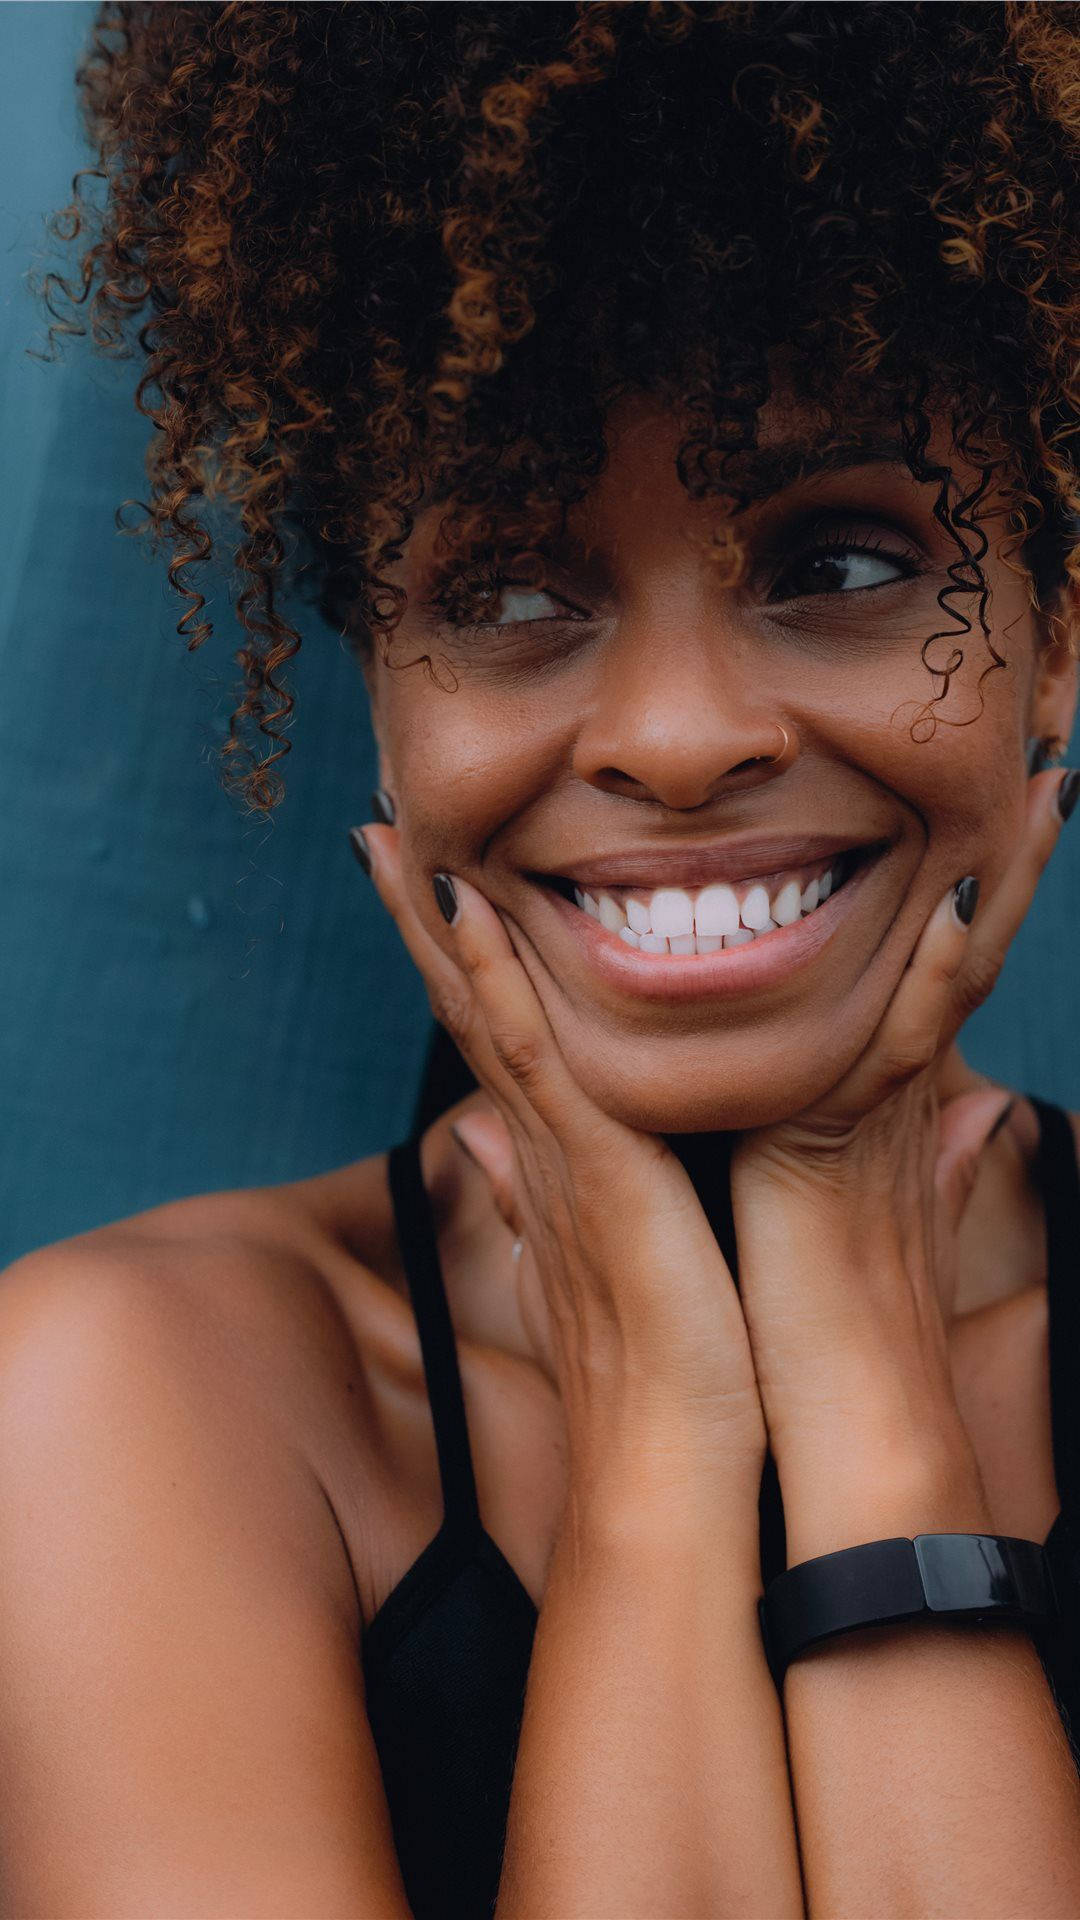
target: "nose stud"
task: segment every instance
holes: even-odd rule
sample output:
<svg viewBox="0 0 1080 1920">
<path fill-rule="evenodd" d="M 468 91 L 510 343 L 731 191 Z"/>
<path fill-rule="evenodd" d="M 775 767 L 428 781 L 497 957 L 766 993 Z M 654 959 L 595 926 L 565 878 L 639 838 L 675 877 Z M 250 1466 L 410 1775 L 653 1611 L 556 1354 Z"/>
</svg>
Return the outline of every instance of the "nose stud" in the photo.
<svg viewBox="0 0 1080 1920">
<path fill-rule="evenodd" d="M 783 758 L 787 751 L 789 743 L 789 737 L 785 728 L 779 723 L 774 723 L 782 736 L 782 744 L 779 750 L 771 756 L 760 756 L 768 764 L 774 764 Z"/>
</svg>

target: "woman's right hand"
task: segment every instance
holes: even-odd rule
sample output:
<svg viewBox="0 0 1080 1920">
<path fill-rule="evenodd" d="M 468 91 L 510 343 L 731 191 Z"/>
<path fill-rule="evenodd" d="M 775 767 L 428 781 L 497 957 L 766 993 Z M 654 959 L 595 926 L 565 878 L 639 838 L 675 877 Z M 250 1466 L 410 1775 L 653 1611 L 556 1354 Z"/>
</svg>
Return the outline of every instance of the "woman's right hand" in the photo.
<svg viewBox="0 0 1080 1920">
<path fill-rule="evenodd" d="M 746 1326 L 732 1276 L 684 1168 L 661 1137 L 635 1130 L 604 1113 L 585 1093 L 563 1058 L 513 940 L 513 929 L 473 885 L 454 877 L 457 914 L 449 925 L 432 900 L 429 928 L 417 913 L 403 880 L 397 828 L 378 824 L 363 829 L 375 885 L 424 979 L 434 1015 L 454 1040 L 491 1102 L 490 1111 L 462 1115 L 461 1136 L 491 1183 L 497 1206 L 536 1267 L 551 1326 L 550 1354 L 567 1421 L 571 1461 L 590 1470 L 616 1451 L 665 1498 L 678 1495 L 688 1460 L 725 1480 L 739 1478 L 756 1500 L 767 1436 Z"/>
</svg>

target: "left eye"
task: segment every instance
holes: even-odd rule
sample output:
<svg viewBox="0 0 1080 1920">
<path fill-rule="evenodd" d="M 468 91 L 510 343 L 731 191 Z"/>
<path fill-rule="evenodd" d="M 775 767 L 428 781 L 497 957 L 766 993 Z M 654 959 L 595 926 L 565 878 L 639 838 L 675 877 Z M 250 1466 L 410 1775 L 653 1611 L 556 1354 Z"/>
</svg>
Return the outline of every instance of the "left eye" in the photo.
<svg viewBox="0 0 1080 1920">
<path fill-rule="evenodd" d="M 497 615 L 481 624 L 494 626 L 530 622 L 543 619 L 557 618 L 570 612 L 564 603 L 558 601 L 547 590 L 518 587 L 508 583 L 498 583 L 496 593 L 493 597 Z"/>
<path fill-rule="evenodd" d="M 906 556 L 857 541 L 848 541 L 810 548 L 791 565 L 775 584 L 772 597 L 780 599 L 797 598 L 810 594 L 846 592 L 883 586 L 911 576 L 918 570 L 913 561 Z"/>
</svg>

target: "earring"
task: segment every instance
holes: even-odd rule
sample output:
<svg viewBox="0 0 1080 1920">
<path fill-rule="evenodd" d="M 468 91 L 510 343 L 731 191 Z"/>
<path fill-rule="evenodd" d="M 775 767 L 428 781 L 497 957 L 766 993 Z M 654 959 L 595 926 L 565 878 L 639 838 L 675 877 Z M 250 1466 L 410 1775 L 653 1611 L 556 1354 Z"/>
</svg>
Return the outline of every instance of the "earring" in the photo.
<svg viewBox="0 0 1080 1920">
<path fill-rule="evenodd" d="M 1029 778 L 1054 764 L 1065 752 L 1068 742 L 1058 736 L 1046 736 L 1030 740 L 1027 761 L 1027 770 Z"/>
</svg>

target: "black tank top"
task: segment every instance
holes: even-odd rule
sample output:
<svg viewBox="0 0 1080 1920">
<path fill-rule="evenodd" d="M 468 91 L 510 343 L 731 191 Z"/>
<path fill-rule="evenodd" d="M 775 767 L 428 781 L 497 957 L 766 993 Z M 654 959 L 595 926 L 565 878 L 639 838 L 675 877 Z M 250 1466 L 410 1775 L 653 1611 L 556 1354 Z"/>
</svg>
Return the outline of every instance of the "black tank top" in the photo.
<svg viewBox="0 0 1080 1920">
<path fill-rule="evenodd" d="M 392 1149 L 387 1163 L 398 1236 L 417 1325 L 436 1440 L 444 1508 L 441 1528 L 379 1608 L 361 1641 L 369 1720 L 377 1748 L 407 1897 L 416 1920 L 487 1920 L 495 1906 L 514 1764 L 538 1609 L 480 1518 L 454 1336 L 441 1274 L 430 1204 L 421 1177 L 417 1137 Z M 1079 1768 L 1080 1764 L 1080 1330 L 1080 1178 L 1071 1124 L 1061 1108 L 1031 1099 L 1041 1127 L 1036 1173 L 1045 1204 L 1053 1458 L 1061 1510 L 1046 1541 L 1063 1604 L 1062 1623 L 1036 1643 Z M 767 1455 L 760 1496 L 762 1584 L 786 1566 L 782 1509 L 775 1467 Z"/>
</svg>

